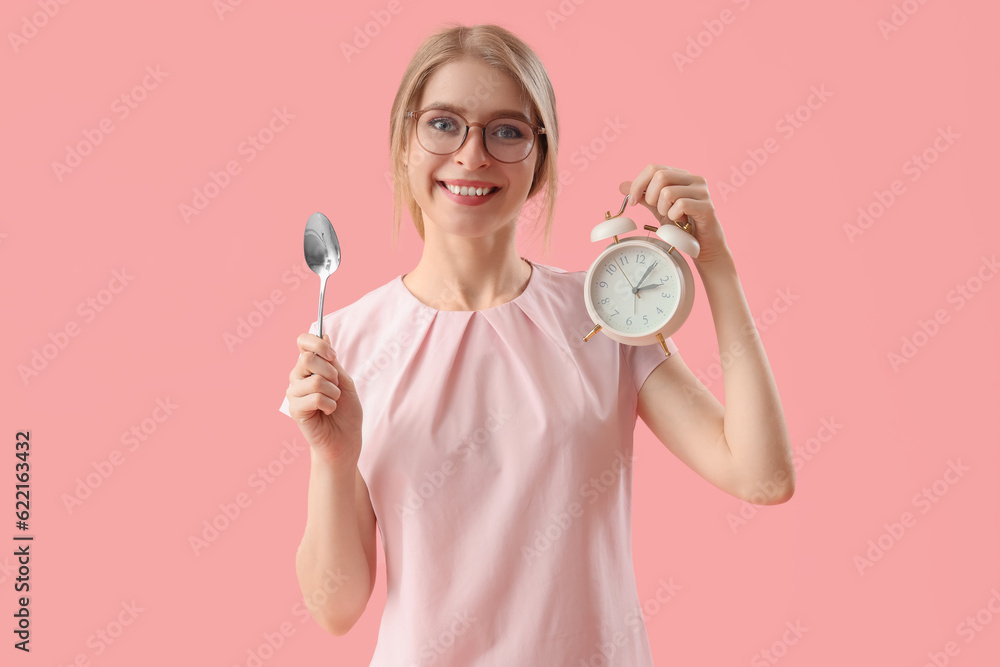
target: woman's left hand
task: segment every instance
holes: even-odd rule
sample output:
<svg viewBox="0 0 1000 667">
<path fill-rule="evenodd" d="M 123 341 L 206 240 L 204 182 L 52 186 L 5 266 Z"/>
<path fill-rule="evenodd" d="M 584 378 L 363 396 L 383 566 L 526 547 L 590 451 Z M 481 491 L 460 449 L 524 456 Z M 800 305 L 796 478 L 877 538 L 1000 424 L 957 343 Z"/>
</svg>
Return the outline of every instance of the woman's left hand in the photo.
<svg viewBox="0 0 1000 667">
<path fill-rule="evenodd" d="M 653 213 L 661 225 L 678 221 L 683 225 L 685 220 L 694 223 L 688 230 L 698 241 L 700 246 L 699 256 L 694 261 L 698 264 L 705 265 L 718 258 L 728 256 L 729 252 L 722 229 L 709 196 L 706 180 L 685 170 L 657 164 L 648 164 L 633 181 L 625 181 L 620 184 L 620 194 L 629 194 L 630 206 L 640 202 Z M 636 221 L 640 228 L 643 223 Z"/>
</svg>

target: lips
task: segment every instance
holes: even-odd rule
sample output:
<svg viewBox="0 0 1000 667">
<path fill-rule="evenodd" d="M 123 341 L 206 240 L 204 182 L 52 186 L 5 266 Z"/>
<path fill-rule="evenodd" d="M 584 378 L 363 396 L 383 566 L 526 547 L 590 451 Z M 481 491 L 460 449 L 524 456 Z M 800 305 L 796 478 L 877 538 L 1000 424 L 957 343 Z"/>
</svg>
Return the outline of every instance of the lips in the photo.
<svg viewBox="0 0 1000 667">
<path fill-rule="evenodd" d="M 481 181 L 455 180 L 438 181 L 439 185 L 449 191 L 455 190 L 454 194 L 462 195 L 460 189 L 467 188 L 467 195 L 475 195 L 476 190 L 490 191 L 487 194 L 493 194 L 501 189 L 494 184 Z"/>
<path fill-rule="evenodd" d="M 460 179 L 451 179 L 447 180 L 437 181 L 444 184 L 462 187 L 462 186 L 473 187 L 500 187 L 495 185 L 497 184 L 481 181 L 468 180 Z"/>
<path fill-rule="evenodd" d="M 500 190 L 499 188 L 487 194 L 481 195 L 463 195 L 452 192 L 443 181 L 438 181 L 438 185 L 442 190 L 445 197 L 456 203 L 467 206 L 477 206 L 485 203 L 491 200 Z M 498 187 L 487 184 L 477 187 Z M 452 180 L 451 183 L 458 184 Z M 475 186 L 466 186 L 470 188 Z"/>
</svg>

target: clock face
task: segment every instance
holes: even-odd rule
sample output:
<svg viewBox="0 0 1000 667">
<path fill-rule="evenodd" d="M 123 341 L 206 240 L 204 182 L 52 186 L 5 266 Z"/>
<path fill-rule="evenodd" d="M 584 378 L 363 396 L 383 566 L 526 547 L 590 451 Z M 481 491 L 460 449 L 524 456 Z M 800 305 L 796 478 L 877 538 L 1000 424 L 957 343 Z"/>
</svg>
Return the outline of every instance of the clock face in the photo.
<svg viewBox="0 0 1000 667">
<path fill-rule="evenodd" d="M 638 336 L 659 330 L 674 314 L 680 302 L 680 275 L 674 260 L 663 251 L 645 244 L 629 244 L 623 241 L 608 248 L 598 260 L 590 279 L 589 290 L 590 299 L 603 325 L 628 336 Z"/>
</svg>

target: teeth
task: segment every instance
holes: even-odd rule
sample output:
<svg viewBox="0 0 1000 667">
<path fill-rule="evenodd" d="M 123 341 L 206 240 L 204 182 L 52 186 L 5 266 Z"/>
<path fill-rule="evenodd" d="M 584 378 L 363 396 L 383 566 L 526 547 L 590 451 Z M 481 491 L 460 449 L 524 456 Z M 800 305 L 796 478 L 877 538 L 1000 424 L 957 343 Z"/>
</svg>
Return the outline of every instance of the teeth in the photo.
<svg viewBox="0 0 1000 667">
<path fill-rule="evenodd" d="M 456 186 L 445 183 L 446 187 L 455 194 L 471 196 L 481 196 L 497 190 L 495 187 L 483 188 L 479 188 L 463 186 Z"/>
</svg>

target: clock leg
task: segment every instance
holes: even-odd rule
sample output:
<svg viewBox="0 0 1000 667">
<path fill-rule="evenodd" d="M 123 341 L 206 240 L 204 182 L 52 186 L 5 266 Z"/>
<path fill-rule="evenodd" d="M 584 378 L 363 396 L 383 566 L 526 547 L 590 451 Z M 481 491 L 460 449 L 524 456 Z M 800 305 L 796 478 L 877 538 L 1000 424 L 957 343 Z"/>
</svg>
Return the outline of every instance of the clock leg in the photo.
<svg viewBox="0 0 1000 667">
<path fill-rule="evenodd" d="M 658 342 L 665 353 L 667 359 L 671 356 L 671 355 L 665 343 L 664 339 L 660 333 L 657 333 L 656 336 Z"/>
<path fill-rule="evenodd" d="M 602 326 L 598 324 L 583 338 L 584 343 L 587 341 L 602 329 Z"/>
</svg>

